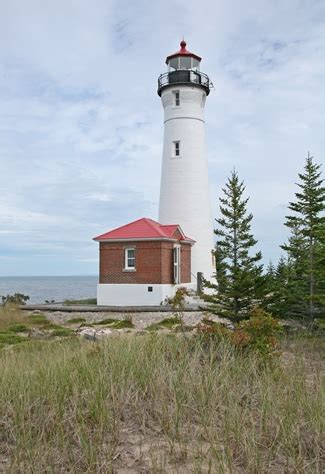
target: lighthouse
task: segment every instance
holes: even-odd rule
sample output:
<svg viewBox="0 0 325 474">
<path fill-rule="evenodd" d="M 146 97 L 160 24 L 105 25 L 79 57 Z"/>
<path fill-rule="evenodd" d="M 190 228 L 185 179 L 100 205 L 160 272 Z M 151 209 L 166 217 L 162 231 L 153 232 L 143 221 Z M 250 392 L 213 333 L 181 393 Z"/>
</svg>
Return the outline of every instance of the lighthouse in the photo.
<svg viewBox="0 0 325 474">
<path fill-rule="evenodd" d="M 184 39 L 180 44 L 180 50 L 166 57 L 167 71 L 158 77 L 158 94 L 161 98 L 164 111 L 164 135 L 159 207 L 159 222 L 163 224 L 178 223 L 186 235 L 190 235 L 195 241 L 192 251 L 191 266 L 191 283 L 195 288 L 198 271 L 202 273 L 206 279 L 210 279 L 213 274 L 212 250 L 214 246 L 211 215 L 208 170 L 206 154 L 204 110 L 206 99 L 210 92 L 211 84 L 209 77 L 200 71 L 201 58 L 187 49 Z"/>
<path fill-rule="evenodd" d="M 147 217 L 143 217 L 94 237 L 95 241 L 99 243 L 99 283 L 97 289 L 97 304 L 112 306 L 159 306 L 166 303 L 175 293 L 180 286 L 190 289 L 196 289 L 198 273 L 202 273 L 208 281 L 213 275 L 212 251 L 213 247 L 213 233 L 210 208 L 209 183 L 205 144 L 204 106 L 211 87 L 211 83 L 208 76 L 200 71 L 201 58 L 187 50 L 185 41 L 182 40 L 179 51 L 167 57 L 166 61 L 168 69 L 166 73 L 160 75 L 158 81 L 158 93 L 161 98 L 164 110 L 164 137 L 159 209 L 159 222 Z"/>
</svg>

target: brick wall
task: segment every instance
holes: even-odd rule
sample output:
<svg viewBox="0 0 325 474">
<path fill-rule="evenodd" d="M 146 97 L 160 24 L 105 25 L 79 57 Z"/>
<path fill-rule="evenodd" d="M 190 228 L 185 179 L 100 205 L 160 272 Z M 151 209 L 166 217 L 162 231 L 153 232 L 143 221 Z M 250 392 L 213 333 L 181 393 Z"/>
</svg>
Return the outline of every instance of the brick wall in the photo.
<svg viewBox="0 0 325 474">
<path fill-rule="evenodd" d="M 181 247 L 181 283 L 190 283 L 191 281 L 191 245 L 187 244 L 182 244 Z"/>
<path fill-rule="evenodd" d="M 126 242 L 101 242 L 99 249 L 100 253 L 99 264 L 100 269 L 99 283 L 113 283 L 162 284 L 173 284 L 173 242 L 159 241 Z M 184 283 L 190 282 L 191 278 L 190 272 L 191 252 L 191 245 L 181 244 L 181 282 Z M 124 270 L 125 248 L 132 247 L 136 249 L 135 266 L 137 271 Z"/>
</svg>

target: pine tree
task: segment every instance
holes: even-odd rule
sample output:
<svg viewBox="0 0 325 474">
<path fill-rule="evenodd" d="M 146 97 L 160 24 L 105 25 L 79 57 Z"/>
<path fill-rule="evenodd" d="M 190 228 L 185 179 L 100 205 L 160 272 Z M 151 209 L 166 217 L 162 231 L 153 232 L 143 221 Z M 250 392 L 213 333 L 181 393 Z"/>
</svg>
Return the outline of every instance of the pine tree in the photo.
<svg viewBox="0 0 325 474">
<path fill-rule="evenodd" d="M 290 229 L 291 233 L 287 243 L 281 246 L 287 253 L 291 264 L 291 272 L 289 284 L 291 288 L 291 297 L 295 298 L 289 309 L 293 316 L 303 316 L 307 314 L 310 321 L 324 309 L 325 275 L 325 219 L 324 215 L 325 205 L 325 189 L 321 175 L 321 165 L 313 163 L 313 157 L 308 153 L 303 173 L 299 174 L 300 181 L 298 185 L 300 192 L 295 193 L 296 201 L 289 203 L 289 209 L 293 214 L 286 216 L 285 225 Z"/>
<path fill-rule="evenodd" d="M 270 261 L 266 269 L 265 280 L 266 290 L 268 293 L 272 292 L 272 290 L 274 286 L 276 273 L 276 269 L 272 262 L 273 261 Z"/>
<path fill-rule="evenodd" d="M 257 242 L 251 233 L 251 222 L 253 217 L 251 213 L 248 214 L 246 209 L 249 198 L 243 199 L 245 188 L 244 183 L 239 181 L 237 172 L 233 171 L 223 190 L 223 195 L 220 199 L 220 207 L 221 217 L 216 220 L 218 226 L 214 231 L 217 237 L 216 247 L 214 252 L 216 261 L 216 283 L 206 282 L 206 286 L 215 290 L 210 299 L 210 309 L 219 315 L 238 320 L 245 318 L 254 305 L 259 304 L 264 286 L 264 279 L 262 275 L 263 266 L 258 264 L 262 257 L 260 251 L 251 256 L 251 250 Z"/>
<path fill-rule="evenodd" d="M 290 261 L 281 256 L 276 267 L 270 265 L 266 274 L 266 288 L 265 307 L 273 316 L 281 318 L 291 317 L 291 310 L 299 311 L 298 310 L 300 303 L 295 295 L 297 292 L 293 290 L 294 279 L 293 268 Z"/>
</svg>

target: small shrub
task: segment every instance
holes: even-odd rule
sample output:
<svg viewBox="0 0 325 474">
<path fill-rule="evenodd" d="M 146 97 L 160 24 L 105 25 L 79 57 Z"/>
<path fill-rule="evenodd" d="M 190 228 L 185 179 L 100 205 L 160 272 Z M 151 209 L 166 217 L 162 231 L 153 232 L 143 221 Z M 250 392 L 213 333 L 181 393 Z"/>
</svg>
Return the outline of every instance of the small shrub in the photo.
<svg viewBox="0 0 325 474">
<path fill-rule="evenodd" d="M 277 343 L 277 338 L 282 330 L 281 325 L 269 314 L 260 308 L 256 308 L 250 314 L 250 319 L 238 323 L 232 331 L 221 324 L 204 318 L 197 326 L 197 334 L 200 336 L 203 343 L 213 343 L 225 340 L 229 341 L 231 345 L 243 353 L 253 351 L 258 353 L 263 356 L 267 357 L 276 353 Z"/>
<path fill-rule="evenodd" d="M 181 287 L 176 290 L 175 295 L 171 298 L 168 299 L 168 303 L 172 306 L 175 311 L 180 311 L 184 308 L 186 296 L 188 295 L 188 291 L 185 287 Z"/>
<path fill-rule="evenodd" d="M 217 322 L 207 319 L 203 319 L 196 327 L 197 333 L 201 339 L 201 342 L 205 343 L 212 342 L 220 342 L 221 340 L 230 339 L 231 331 L 221 324 Z"/>
<path fill-rule="evenodd" d="M 235 330 L 232 334 L 231 339 L 232 344 L 237 348 L 243 350 L 254 350 L 264 356 L 268 356 L 275 352 L 277 345 L 277 338 L 282 329 L 278 321 L 274 319 L 271 315 L 260 308 L 255 308 L 250 314 L 250 319 L 241 322 L 236 326 Z"/>
<path fill-rule="evenodd" d="M 7 294 L 6 296 L 2 296 L 1 299 L 2 299 L 2 303 L 4 306 L 9 304 L 16 305 L 25 305 L 26 303 L 30 298 L 28 295 L 25 295 L 21 293 L 14 293 L 16 294 L 12 295 Z"/>
</svg>

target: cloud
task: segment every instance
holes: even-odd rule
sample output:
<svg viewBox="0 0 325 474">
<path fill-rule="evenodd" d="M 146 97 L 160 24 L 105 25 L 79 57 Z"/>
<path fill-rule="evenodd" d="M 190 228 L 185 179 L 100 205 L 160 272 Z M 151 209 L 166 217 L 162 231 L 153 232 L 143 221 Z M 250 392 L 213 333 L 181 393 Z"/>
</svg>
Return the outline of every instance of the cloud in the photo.
<svg viewBox="0 0 325 474">
<path fill-rule="evenodd" d="M 75 273 L 97 273 L 97 246 L 90 239 L 95 235 L 142 216 L 157 218 L 163 132 L 162 109 L 156 91 L 157 76 L 165 70 L 164 57 L 177 48 L 182 34 L 187 39 L 189 48 L 203 56 L 202 70 L 210 75 L 215 87 L 208 98 L 206 108 L 206 126 L 213 215 L 218 213 L 217 196 L 234 165 L 246 185 L 250 208 L 254 214 L 254 230 L 266 260 L 280 256 L 279 244 L 287 237 L 283 223 L 287 202 L 293 198 L 297 173 L 301 171 L 308 149 L 320 163 L 324 156 L 325 74 L 325 5 L 323 1 L 290 0 L 286 2 L 263 0 L 244 3 L 238 0 L 207 1 L 204 5 L 177 0 L 163 4 L 141 0 L 134 2 L 124 0 L 64 1 L 12 0 L 1 5 L 0 30 L 0 157 L 0 274 Z"/>
</svg>

